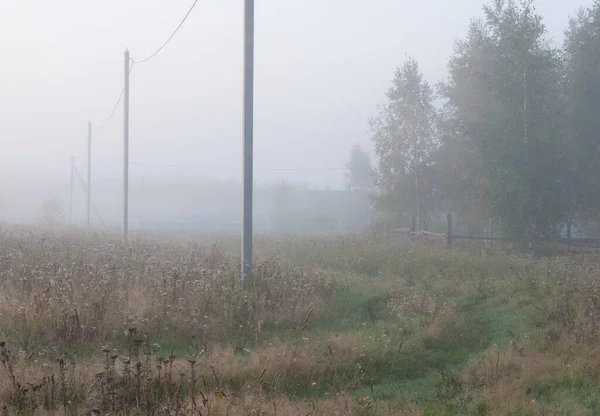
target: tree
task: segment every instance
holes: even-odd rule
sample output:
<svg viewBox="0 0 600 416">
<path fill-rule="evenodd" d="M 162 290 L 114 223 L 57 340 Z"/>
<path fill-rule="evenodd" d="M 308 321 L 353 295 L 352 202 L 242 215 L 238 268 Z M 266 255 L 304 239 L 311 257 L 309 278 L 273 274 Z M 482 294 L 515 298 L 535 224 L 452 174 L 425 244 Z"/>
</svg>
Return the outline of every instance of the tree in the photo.
<svg viewBox="0 0 600 416">
<path fill-rule="evenodd" d="M 457 213 L 468 226 L 469 235 L 477 235 L 479 226 L 483 224 L 487 216 L 480 190 L 485 182 L 483 172 L 477 167 L 477 159 L 474 154 L 474 147 L 467 136 L 463 131 L 463 125 L 451 106 L 445 105 L 439 114 L 438 123 L 438 129 L 440 136 L 440 145 L 433 154 L 434 166 L 433 170 L 436 192 L 441 207 L 447 212 Z M 444 91 L 444 85 L 440 85 L 440 93 Z"/>
<path fill-rule="evenodd" d="M 379 209 L 398 212 L 413 212 L 419 224 L 433 208 L 432 199 L 431 184 L 425 181 L 428 171 L 432 165 L 431 156 L 437 145 L 435 127 L 436 111 L 433 104 L 434 95 L 431 87 L 423 78 L 416 60 L 409 57 L 401 68 L 396 70 L 392 85 L 387 94 L 388 103 L 379 106 L 379 115 L 369 121 L 378 160 L 375 181 L 378 191 L 377 205 Z"/>
<path fill-rule="evenodd" d="M 370 192 L 373 188 L 373 171 L 369 154 L 359 145 L 355 144 L 351 149 L 349 159 L 345 166 L 347 170 L 345 176 L 348 189 L 355 191 Z"/>
<path fill-rule="evenodd" d="M 65 217 L 64 210 L 62 206 L 57 200 L 52 199 L 43 201 L 40 207 L 40 216 L 37 221 L 42 225 L 47 226 L 54 226 L 65 223 Z"/>
<path fill-rule="evenodd" d="M 598 219 L 600 215 L 600 119 L 597 112 L 600 107 L 600 51 L 600 1 L 597 0 L 591 8 L 581 10 L 577 16 L 571 20 L 566 34 L 564 46 L 566 65 L 566 75 L 565 80 L 567 103 L 567 133 L 572 142 L 572 178 L 570 185 L 573 192 L 573 215 L 583 219 Z"/>
<path fill-rule="evenodd" d="M 569 209 L 569 199 L 566 185 L 568 176 L 567 159 L 568 144 L 565 139 L 563 95 L 561 89 L 563 67 L 559 51 L 548 46 L 541 17 L 535 11 L 532 1 L 496 0 L 484 8 L 485 20 L 472 23 L 466 40 L 458 42 L 449 66 L 449 80 L 442 92 L 465 150 L 469 152 L 469 160 L 463 166 L 470 168 L 467 174 L 476 185 L 475 193 L 487 211 L 502 224 L 503 231 L 523 241 L 530 241 L 546 237 L 554 237 L 558 228 L 566 219 Z"/>
<path fill-rule="evenodd" d="M 438 116 L 438 128 L 440 136 L 440 145 L 434 155 L 438 194 L 442 204 L 447 211 L 459 213 L 465 219 L 470 233 L 473 229 L 472 225 L 481 225 L 489 214 L 484 202 L 483 193 L 488 183 L 485 170 L 481 166 L 482 159 L 475 141 L 486 133 L 491 112 L 492 91 L 488 86 L 487 74 L 493 73 L 492 60 L 489 55 L 492 49 L 486 26 L 483 21 L 473 20 L 470 25 L 467 37 L 456 42 L 453 55 L 448 66 L 450 73 L 448 82 L 438 84 L 438 95 L 446 101 Z"/>
</svg>

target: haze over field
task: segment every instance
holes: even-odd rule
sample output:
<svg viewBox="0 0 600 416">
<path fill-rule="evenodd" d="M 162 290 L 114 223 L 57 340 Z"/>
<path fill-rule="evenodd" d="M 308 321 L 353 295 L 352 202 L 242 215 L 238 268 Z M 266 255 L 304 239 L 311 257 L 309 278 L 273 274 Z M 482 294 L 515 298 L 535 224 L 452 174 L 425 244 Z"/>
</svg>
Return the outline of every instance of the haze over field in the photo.
<svg viewBox="0 0 600 416">
<path fill-rule="evenodd" d="M 367 120 L 376 113 L 376 106 L 383 101 L 395 68 L 410 54 L 420 63 L 426 79 L 433 83 L 447 76 L 447 63 L 456 38 L 465 36 L 470 18 L 482 15 L 482 0 L 430 0 L 418 2 L 394 0 L 361 1 L 353 0 L 303 1 L 276 0 L 256 2 L 255 166 L 257 183 L 279 179 L 340 189 L 348 150 L 356 142 L 371 148 Z M 68 191 L 69 157 L 74 156 L 82 167 L 86 140 L 86 119 L 100 125 L 108 115 L 122 86 L 123 51 L 128 46 L 134 59 L 142 59 L 155 50 L 170 34 L 189 6 L 189 0 L 111 0 L 93 3 L 74 0 L 33 0 L 29 2 L 4 0 L 0 17 L 0 52 L 3 58 L 0 70 L 0 166 L 0 189 L 18 189 L 36 199 L 39 192 L 65 195 Z M 131 177 L 185 176 L 190 177 L 208 176 L 239 181 L 241 177 L 242 1 L 224 0 L 201 0 L 175 39 L 152 62 L 134 67 L 131 80 Z M 107 181 L 119 187 L 122 159 L 121 108 L 106 129 L 93 132 L 93 181 Z M 591 5 L 591 1 L 544 0 L 536 3 L 552 38 L 561 43 L 568 15 L 573 15 L 578 7 Z M 12 199 L 3 192 L 2 200 Z"/>
</svg>

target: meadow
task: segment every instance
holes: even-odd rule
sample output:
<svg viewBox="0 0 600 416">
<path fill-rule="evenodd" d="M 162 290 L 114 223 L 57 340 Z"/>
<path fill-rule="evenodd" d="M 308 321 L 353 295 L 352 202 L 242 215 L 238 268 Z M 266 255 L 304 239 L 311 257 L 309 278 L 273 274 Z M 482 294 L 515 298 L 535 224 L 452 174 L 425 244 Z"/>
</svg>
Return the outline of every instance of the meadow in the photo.
<svg viewBox="0 0 600 416">
<path fill-rule="evenodd" d="M 598 339 L 600 262 L 594 254 L 536 257 L 497 251 L 426 244 L 388 236 L 355 236 L 320 238 L 258 238 L 254 279 L 248 288 L 239 283 L 238 240 L 136 235 L 125 247 L 116 234 L 69 229 L 53 230 L 2 225 L 0 237 L 0 414 L 45 415 L 424 415 L 591 415 L 600 413 L 600 349 Z"/>
</svg>

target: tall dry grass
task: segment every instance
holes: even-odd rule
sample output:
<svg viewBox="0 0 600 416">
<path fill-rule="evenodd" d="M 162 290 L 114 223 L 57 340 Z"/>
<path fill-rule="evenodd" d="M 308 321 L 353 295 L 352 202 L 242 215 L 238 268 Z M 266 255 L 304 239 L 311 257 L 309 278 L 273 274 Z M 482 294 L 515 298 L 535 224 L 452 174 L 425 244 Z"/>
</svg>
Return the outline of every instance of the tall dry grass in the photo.
<svg viewBox="0 0 600 416">
<path fill-rule="evenodd" d="M 259 345 L 272 331 L 304 330 L 311 319 L 318 319 L 333 308 L 334 285 L 321 271 L 293 266 L 272 258 L 259 258 L 254 268 L 252 284 L 245 288 L 239 280 L 239 261 L 214 247 L 206 247 L 192 242 L 160 241 L 139 236 L 126 246 L 111 233 L 87 233 L 80 230 L 43 230 L 25 227 L 3 227 L 0 231 L 0 333 L 2 364 L 6 376 L 0 384 L 0 396 L 14 409 L 74 413 L 97 410 L 102 414 L 120 409 L 146 409 L 150 415 L 166 406 L 167 414 L 189 411 L 205 414 L 226 414 L 217 409 L 222 401 L 214 398 L 197 401 L 198 372 L 191 363 L 203 354 L 213 356 L 221 345 Z M 162 340 L 188 347 L 188 357 L 175 357 L 173 349 L 158 351 Z M 290 407 L 284 399 L 258 399 L 264 393 L 259 389 L 253 393 L 260 406 Z M 227 404 L 227 414 L 237 414 L 235 408 L 247 409 L 247 397 L 243 402 Z M 218 385 L 204 385 L 209 389 L 204 394 L 218 393 Z M 99 362 L 92 357 L 101 351 L 104 358 Z M 234 372 L 219 368 L 229 378 Z"/>
<path fill-rule="evenodd" d="M 0 234 L 0 334 L 11 341 L 14 348 L 29 352 L 49 345 L 56 346 L 91 344 L 122 337 L 127 328 L 136 328 L 154 338 L 194 338 L 208 344 L 236 337 L 260 337 L 263 331 L 296 327 L 310 313 L 317 318 L 332 306 L 333 283 L 317 270 L 294 267 L 272 259 L 258 260 L 254 270 L 254 279 L 250 288 L 244 288 L 240 282 L 238 261 L 215 248 L 205 248 L 193 243 L 183 244 L 158 242 L 150 239 L 138 238 L 125 248 L 116 237 L 108 235 L 56 232 L 49 231 L 43 234 L 27 229 L 3 229 Z"/>
</svg>

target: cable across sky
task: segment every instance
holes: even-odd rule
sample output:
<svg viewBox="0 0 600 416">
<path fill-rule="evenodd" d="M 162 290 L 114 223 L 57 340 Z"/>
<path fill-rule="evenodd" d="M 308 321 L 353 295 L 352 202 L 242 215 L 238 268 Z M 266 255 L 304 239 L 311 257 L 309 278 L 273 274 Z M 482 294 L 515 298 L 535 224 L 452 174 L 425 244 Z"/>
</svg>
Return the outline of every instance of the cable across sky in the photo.
<svg viewBox="0 0 600 416">
<path fill-rule="evenodd" d="M 159 53 L 166 47 L 183 25 L 191 13 L 198 2 L 198 0 L 194 0 L 191 6 L 179 24 L 173 32 L 161 46 L 152 54 L 146 58 L 141 60 L 136 60 L 132 59 L 130 68 L 128 73 L 131 73 L 134 64 L 139 64 L 144 63 L 155 57 Z M 113 107 L 111 112 L 107 119 L 103 123 L 96 127 L 93 127 L 97 130 L 104 128 L 110 122 L 114 115 L 123 97 L 124 91 L 124 86 L 121 90 L 117 100 Z"/>
<path fill-rule="evenodd" d="M 109 123 L 116 112 L 117 108 L 123 97 L 124 92 L 124 88 L 122 88 L 117 100 L 110 114 L 104 123 L 103 123 L 94 129 L 98 130 L 103 128 Z M 130 74 L 133 68 L 133 60 L 129 69 Z"/>
<path fill-rule="evenodd" d="M 138 161 L 131 161 L 130 165 L 149 167 L 178 169 L 195 170 L 208 170 L 215 171 L 219 170 L 224 171 L 239 171 L 243 169 L 240 167 L 210 166 L 186 165 L 176 164 L 158 163 Z M 310 168 L 292 167 L 265 167 L 263 168 L 259 167 L 254 170 L 260 172 L 312 172 L 340 171 L 344 171 L 348 168 L 342 167 L 314 167 Z M 94 161 L 94 165 L 105 167 L 112 167 L 112 165 Z"/>
<path fill-rule="evenodd" d="M 174 31 L 164 43 L 152 54 L 146 58 L 141 60 L 135 60 L 134 63 L 141 64 L 147 62 L 153 58 L 166 47 L 168 43 L 172 40 L 175 35 L 183 25 L 194 8 L 198 2 L 198 0 L 194 0 L 190 8 L 182 20 Z"/>
</svg>

